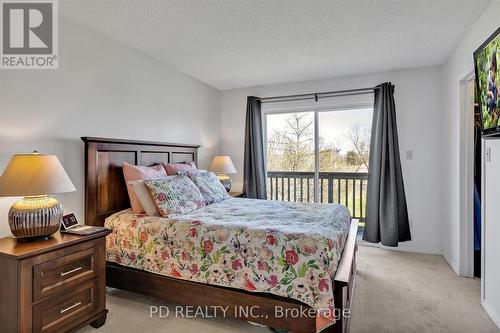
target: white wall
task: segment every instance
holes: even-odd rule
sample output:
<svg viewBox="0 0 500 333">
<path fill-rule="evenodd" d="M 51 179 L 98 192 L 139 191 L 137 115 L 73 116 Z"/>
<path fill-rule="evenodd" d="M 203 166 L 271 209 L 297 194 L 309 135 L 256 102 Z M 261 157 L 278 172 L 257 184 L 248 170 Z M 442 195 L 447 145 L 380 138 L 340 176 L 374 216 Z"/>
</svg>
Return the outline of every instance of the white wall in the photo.
<svg viewBox="0 0 500 333">
<path fill-rule="evenodd" d="M 13 153 L 28 153 L 34 150 L 58 156 L 78 191 L 60 197 L 67 212 L 75 212 L 79 221 L 83 220 L 83 196 L 84 180 L 83 143 L 80 136 L 93 136 L 201 144 L 200 163 L 202 167 L 207 167 L 212 156 L 218 154 L 220 134 L 220 92 L 214 88 L 175 71 L 163 63 L 61 18 L 59 39 L 60 59 L 58 70 L 0 70 L 0 173 L 4 168 Z M 0 198 L 0 236 L 10 235 L 7 223 L 7 212 L 14 199 Z"/>
<path fill-rule="evenodd" d="M 447 190 L 447 198 L 444 202 L 445 217 L 442 241 L 444 257 L 457 272 L 460 270 L 459 249 L 460 206 L 459 181 L 461 166 L 463 162 L 460 158 L 460 149 L 464 143 L 464 138 L 459 135 L 464 132 L 464 117 L 460 112 L 460 81 L 474 71 L 473 53 L 499 26 L 498 13 L 500 13 L 500 1 L 495 0 L 475 23 L 445 63 L 443 70 L 443 86 L 442 84 L 444 106 L 442 111 L 443 115 L 444 151 L 443 178 L 442 176 L 443 185 Z"/>
<path fill-rule="evenodd" d="M 403 159 L 407 150 L 414 150 L 414 160 L 402 159 L 402 163 L 410 218 L 413 226 L 412 233 L 413 241 L 401 245 L 401 249 L 420 252 L 441 253 L 441 243 L 440 228 L 443 219 L 442 210 L 442 199 L 441 172 L 442 140 L 441 107 L 442 93 L 441 80 L 442 70 L 441 66 L 432 67 L 327 80 L 294 83 L 223 91 L 221 103 L 221 153 L 231 155 L 239 173 L 233 177 L 235 190 L 241 189 L 242 185 L 246 97 L 250 95 L 264 97 L 345 89 L 371 87 L 383 82 L 390 81 L 395 84 L 395 95 L 400 144 Z"/>
<path fill-rule="evenodd" d="M 443 114 L 445 155 L 442 173 L 443 184 L 446 189 L 447 200 L 444 201 L 444 213 L 442 241 L 444 257 L 457 272 L 462 271 L 460 256 L 460 188 L 459 184 L 463 166 L 462 150 L 464 143 L 463 133 L 465 124 L 464 117 L 460 110 L 460 81 L 473 71 L 473 53 L 499 26 L 500 0 L 494 0 L 488 8 L 474 24 L 445 63 L 443 70 L 443 97 L 444 103 Z M 494 302 L 485 308 L 500 327 L 500 295 L 486 295 L 486 298 Z M 500 253 L 500 242 L 482 245 L 496 247 L 496 252 Z M 488 263 L 484 263 L 487 268 Z"/>
</svg>

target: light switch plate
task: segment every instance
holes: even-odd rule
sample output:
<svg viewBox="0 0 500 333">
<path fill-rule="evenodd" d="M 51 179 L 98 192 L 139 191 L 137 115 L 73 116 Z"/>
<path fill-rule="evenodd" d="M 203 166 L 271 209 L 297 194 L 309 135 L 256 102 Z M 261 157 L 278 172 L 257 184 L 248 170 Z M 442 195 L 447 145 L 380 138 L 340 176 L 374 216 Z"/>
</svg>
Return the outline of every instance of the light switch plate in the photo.
<svg viewBox="0 0 500 333">
<path fill-rule="evenodd" d="M 407 150 L 406 153 L 406 159 L 409 160 L 413 160 L 413 150 Z"/>
</svg>

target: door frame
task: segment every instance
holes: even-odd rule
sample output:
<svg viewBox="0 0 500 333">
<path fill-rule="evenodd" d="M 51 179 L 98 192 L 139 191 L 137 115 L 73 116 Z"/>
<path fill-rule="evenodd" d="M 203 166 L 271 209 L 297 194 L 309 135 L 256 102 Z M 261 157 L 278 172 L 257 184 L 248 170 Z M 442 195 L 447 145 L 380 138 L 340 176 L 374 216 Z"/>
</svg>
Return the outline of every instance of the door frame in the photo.
<svg viewBox="0 0 500 333">
<path fill-rule="evenodd" d="M 459 156 L 460 160 L 459 169 L 459 184 L 460 206 L 459 229 L 459 261 L 458 274 L 463 277 L 468 277 L 472 278 L 474 275 L 474 95 L 475 73 L 471 72 L 460 81 L 460 137 Z"/>
<path fill-rule="evenodd" d="M 487 139 L 482 138 L 481 141 L 482 149 L 481 164 L 481 173 L 482 177 L 481 182 L 481 283 L 480 298 L 481 304 L 490 317 L 492 317 L 489 310 L 485 307 L 484 303 L 485 297 L 485 250 L 485 214 L 486 212 L 485 205 L 486 193 L 485 195 L 486 181 L 485 183 L 486 178 L 484 176 L 486 172 L 486 164 L 488 161 L 488 155 L 492 153 L 489 147 L 488 148 Z"/>
</svg>

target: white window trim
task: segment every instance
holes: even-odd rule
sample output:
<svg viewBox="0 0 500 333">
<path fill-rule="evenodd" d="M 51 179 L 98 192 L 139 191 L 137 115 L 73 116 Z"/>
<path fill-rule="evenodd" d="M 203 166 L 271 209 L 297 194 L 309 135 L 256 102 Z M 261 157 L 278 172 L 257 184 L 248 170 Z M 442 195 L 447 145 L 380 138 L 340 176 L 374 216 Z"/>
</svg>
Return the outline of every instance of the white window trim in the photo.
<svg viewBox="0 0 500 333">
<path fill-rule="evenodd" d="M 374 94 L 372 93 L 346 96 L 339 96 L 319 99 L 317 103 L 313 100 L 299 100 L 280 102 L 270 102 L 262 104 L 261 109 L 263 114 L 276 113 L 282 113 L 316 111 L 329 111 L 353 109 L 368 108 L 372 108 L 373 104 Z"/>
</svg>

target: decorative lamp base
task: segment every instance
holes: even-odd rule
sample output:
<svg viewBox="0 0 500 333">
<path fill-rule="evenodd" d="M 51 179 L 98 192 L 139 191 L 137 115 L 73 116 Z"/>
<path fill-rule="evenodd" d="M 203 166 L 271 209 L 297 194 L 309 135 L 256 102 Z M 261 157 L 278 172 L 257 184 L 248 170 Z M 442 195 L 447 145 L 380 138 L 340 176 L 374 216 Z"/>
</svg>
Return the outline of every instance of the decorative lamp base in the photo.
<svg viewBox="0 0 500 333">
<path fill-rule="evenodd" d="M 224 174 L 218 174 L 217 176 L 219 180 L 223 185 L 228 193 L 229 192 L 230 192 L 231 187 L 232 183 L 231 178 L 228 176 Z"/>
<path fill-rule="evenodd" d="M 8 216 L 9 223 L 12 234 L 17 238 L 26 241 L 46 239 L 59 230 L 63 212 L 62 204 L 57 200 L 48 196 L 34 196 L 32 197 L 27 197 L 15 203 L 10 209 Z"/>
</svg>

